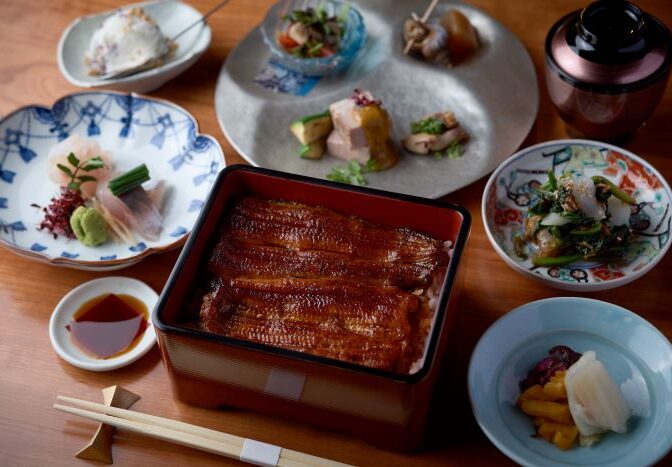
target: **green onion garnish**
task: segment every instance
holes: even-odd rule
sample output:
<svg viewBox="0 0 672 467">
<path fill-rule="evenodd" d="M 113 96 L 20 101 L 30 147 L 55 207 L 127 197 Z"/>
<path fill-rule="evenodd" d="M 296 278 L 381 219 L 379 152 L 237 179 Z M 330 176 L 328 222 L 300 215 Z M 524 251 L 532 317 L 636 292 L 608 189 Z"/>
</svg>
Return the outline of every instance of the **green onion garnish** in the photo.
<svg viewBox="0 0 672 467">
<path fill-rule="evenodd" d="M 118 197 L 134 188 L 151 179 L 149 173 L 147 166 L 144 163 L 131 170 L 109 181 L 108 186 L 112 194 Z"/>
</svg>

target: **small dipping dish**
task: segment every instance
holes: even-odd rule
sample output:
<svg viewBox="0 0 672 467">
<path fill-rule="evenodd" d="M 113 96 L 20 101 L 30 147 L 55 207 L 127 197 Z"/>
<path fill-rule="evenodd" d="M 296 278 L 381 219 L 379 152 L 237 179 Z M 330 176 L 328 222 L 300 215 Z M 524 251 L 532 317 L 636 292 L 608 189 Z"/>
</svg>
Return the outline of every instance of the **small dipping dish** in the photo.
<svg viewBox="0 0 672 467">
<path fill-rule="evenodd" d="M 49 335 L 53 347 L 59 356 L 72 365 L 91 371 L 107 371 L 120 368 L 134 362 L 147 353 L 156 343 L 156 335 L 151 320 L 151 313 L 158 299 L 158 294 L 150 287 L 139 280 L 122 277 L 105 277 L 81 284 L 64 296 L 55 308 L 49 323 Z M 139 315 L 147 320 L 146 327 L 135 339 L 131 337 L 132 343 L 108 358 L 98 358 L 91 353 L 84 350 L 81 343 L 76 341 L 72 327 L 76 317 L 80 326 L 82 315 L 76 316 L 85 305 L 99 298 L 104 299 L 109 293 L 122 297 L 132 297 L 136 300 L 129 300 L 145 308 Z M 130 324 L 141 330 L 144 324 L 138 328 L 138 323 L 115 321 L 107 324 L 122 332 L 126 332 Z M 107 320 L 95 319 L 96 324 Z M 96 325 L 92 323 L 93 332 L 96 332 Z M 110 329 L 110 335 L 114 333 L 114 329 Z"/>
</svg>

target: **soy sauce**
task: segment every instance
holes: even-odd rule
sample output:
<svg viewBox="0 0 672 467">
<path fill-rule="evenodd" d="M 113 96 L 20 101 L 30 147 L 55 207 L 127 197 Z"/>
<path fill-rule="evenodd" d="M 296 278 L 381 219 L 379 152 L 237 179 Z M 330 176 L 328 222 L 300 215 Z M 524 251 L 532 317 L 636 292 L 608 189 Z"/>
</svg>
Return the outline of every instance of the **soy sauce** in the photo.
<svg viewBox="0 0 672 467">
<path fill-rule="evenodd" d="M 87 301 L 74 313 L 72 321 L 66 327 L 70 333 L 73 342 L 84 352 L 94 358 L 101 359 L 107 359 L 121 355 L 131 350 L 141 339 L 148 326 L 148 310 L 144 303 L 131 295 L 119 294 L 105 294 Z"/>
</svg>

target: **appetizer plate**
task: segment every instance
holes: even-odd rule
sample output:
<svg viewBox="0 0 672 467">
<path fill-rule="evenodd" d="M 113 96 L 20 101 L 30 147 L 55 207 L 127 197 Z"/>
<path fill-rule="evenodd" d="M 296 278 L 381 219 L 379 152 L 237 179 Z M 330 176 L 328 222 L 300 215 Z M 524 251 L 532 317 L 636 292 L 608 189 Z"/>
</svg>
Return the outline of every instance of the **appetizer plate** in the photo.
<svg viewBox="0 0 672 467">
<path fill-rule="evenodd" d="M 86 88 L 96 88 L 100 87 L 125 92 L 151 92 L 185 71 L 199 59 L 210 45 L 212 33 L 209 25 L 205 22 L 187 32 L 176 40 L 177 48 L 172 58 L 161 66 L 120 78 L 103 80 L 98 77 L 89 75 L 88 70 L 84 62 L 84 57 L 93 34 L 98 30 L 106 19 L 119 9 L 115 9 L 78 18 L 65 29 L 58 43 L 57 58 L 59 69 L 66 79 L 74 85 Z M 196 22 L 203 16 L 192 7 L 179 1 L 165 1 L 159 0 L 129 5 L 124 8 L 142 7 L 148 15 L 154 19 L 166 37 L 171 38 L 184 29 L 186 25 Z"/>
<path fill-rule="evenodd" d="M 486 186 L 482 200 L 482 216 L 487 235 L 493 247 L 502 259 L 517 272 L 559 289 L 581 292 L 604 290 L 621 286 L 641 277 L 649 271 L 663 258 L 669 248 L 672 193 L 668 184 L 662 175 L 646 161 L 630 152 L 612 145 L 600 142 L 568 139 L 546 142 L 526 148 L 507 159 L 491 176 Z M 635 235 L 622 260 L 616 263 L 584 262 L 561 267 L 535 267 L 530 258 L 521 258 L 514 252 L 514 238 L 521 233 L 527 209 L 536 202 L 535 187 L 545 182 L 550 168 L 558 175 L 567 172 L 590 177 L 596 175 L 602 175 L 631 194 L 637 200 L 637 205 L 632 207 L 630 226 Z"/>
<path fill-rule="evenodd" d="M 663 457 L 672 447 L 672 347 L 669 341 L 647 321 L 628 310 L 602 301 L 569 297 L 541 300 L 526 304 L 506 314 L 491 326 L 480 339 L 471 357 L 468 375 L 468 383 L 473 413 L 482 430 L 501 451 L 519 464 L 531 466 L 588 465 L 598 466 L 626 467 L 651 465 Z M 628 432 L 624 434 L 608 433 L 596 444 L 589 448 L 575 447 L 565 452 L 542 439 L 533 437 L 534 431 L 533 420 L 514 405 L 519 394 L 518 383 L 535 363 L 548 355 L 548 350 L 555 345 L 566 345 L 581 353 L 592 349 L 617 384 L 635 415 L 628 422 Z"/>
<path fill-rule="evenodd" d="M 91 371 L 107 371 L 117 369 L 133 363 L 147 353 L 156 344 L 156 334 L 151 319 L 152 311 L 158 299 L 158 294 L 145 283 L 135 279 L 120 277 L 105 277 L 81 284 L 63 297 L 52 313 L 49 324 L 49 335 L 53 348 L 59 356 L 72 365 Z M 89 356 L 81 350 L 74 344 L 66 327 L 72 320 L 73 314 L 86 302 L 92 299 L 108 293 L 131 295 L 144 303 L 148 311 L 148 326 L 139 342 L 129 351 L 119 356 L 107 359 L 96 359 Z"/>
<path fill-rule="evenodd" d="M 463 157 L 453 160 L 403 153 L 400 162 L 393 168 L 366 176 L 371 187 L 402 193 L 434 198 L 450 193 L 486 175 L 520 146 L 534 122 L 538 106 L 537 80 L 531 59 L 520 41 L 499 23 L 479 10 L 458 1 L 442 1 L 432 16 L 437 17 L 447 9 L 456 8 L 463 12 L 477 29 L 482 46 L 472 58 L 458 66 L 447 68 L 402 55 L 401 27 L 413 11 L 422 14 L 428 1 L 416 0 L 400 3 L 389 0 L 366 1 L 353 1 L 352 5 L 363 15 L 369 42 L 360 56 L 345 73 L 323 78 L 307 96 L 298 96 L 271 91 L 253 82 L 270 56 L 258 26 L 230 54 L 219 76 L 215 99 L 218 119 L 225 134 L 236 150 L 253 165 L 324 179 L 333 166 L 344 166 L 346 162 L 329 155 L 318 161 L 301 159 L 298 154 L 300 144 L 289 131 L 290 123 L 300 117 L 325 111 L 329 104 L 351 95 L 355 88 L 370 90 L 389 112 L 394 124 L 394 140 L 398 142 L 409 133 L 411 122 L 431 113 L 452 110 L 470 136 Z M 282 86 L 297 78 L 289 72 L 277 86 Z"/>
<path fill-rule="evenodd" d="M 50 108 L 35 105 L 20 108 L 0 120 L 0 227 L 0 244 L 19 254 L 54 265 L 99 271 L 117 269 L 136 263 L 151 253 L 170 250 L 181 245 L 189 234 L 217 174 L 224 166 L 223 152 L 215 138 L 199 134 L 196 120 L 186 110 L 169 102 L 136 95 L 107 92 L 83 92 L 62 97 Z M 87 247 L 75 240 L 69 240 L 61 236 L 55 239 L 46 231 L 37 231 L 44 214 L 30 204 L 46 206 L 60 188 L 48 178 L 47 155 L 50 147 L 72 134 L 93 139 L 113 154 L 114 170 L 126 171 L 143 162 L 148 166 L 153 180 L 164 180 L 168 188 L 162 211 L 163 229 L 157 241 L 140 240 L 131 245 L 110 241 L 98 247 Z"/>
</svg>

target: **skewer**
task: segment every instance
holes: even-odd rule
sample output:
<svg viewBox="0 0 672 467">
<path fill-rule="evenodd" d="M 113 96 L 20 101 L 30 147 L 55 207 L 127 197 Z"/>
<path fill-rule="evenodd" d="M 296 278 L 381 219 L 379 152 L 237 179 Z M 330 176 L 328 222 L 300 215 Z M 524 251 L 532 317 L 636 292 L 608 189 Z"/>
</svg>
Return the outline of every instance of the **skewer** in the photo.
<svg viewBox="0 0 672 467">
<path fill-rule="evenodd" d="M 427 22 L 432 12 L 438 3 L 438 0 L 432 0 L 425 12 L 423 16 L 419 21 L 423 24 Z M 407 55 L 410 51 L 413 44 L 413 39 L 407 41 L 406 45 L 403 51 L 403 55 Z M 418 17 L 413 14 L 412 16 Z"/>
<path fill-rule="evenodd" d="M 237 436 L 174 420 L 137 412 L 64 396 L 58 396 L 57 399 L 90 410 L 54 404 L 54 408 L 58 410 L 159 439 L 240 460 L 250 462 L 260 462 L 255 456 L 254 449 L 246 454 L 247 447 L 274 448 L 278 452 L 275 462 L 267 465 L 276 465 L 280 467 L 304 467 L 308 466 L 331 467 L 344 467 L 348 465 L 315 456 L 254 441 Z"/>
<path fill-rule="evenodd" d="M 201 23 L 204 23 L 208 20 L 206 19 L 228 3 L 231 0 L 223 0 L 212 8 L 198 19 L 198 20 L 192 23 L 180 31 L 180 32 L 173 36 L 171 40 L 174 41 L 190 30 L 195 26 Z"/>
</svg>

